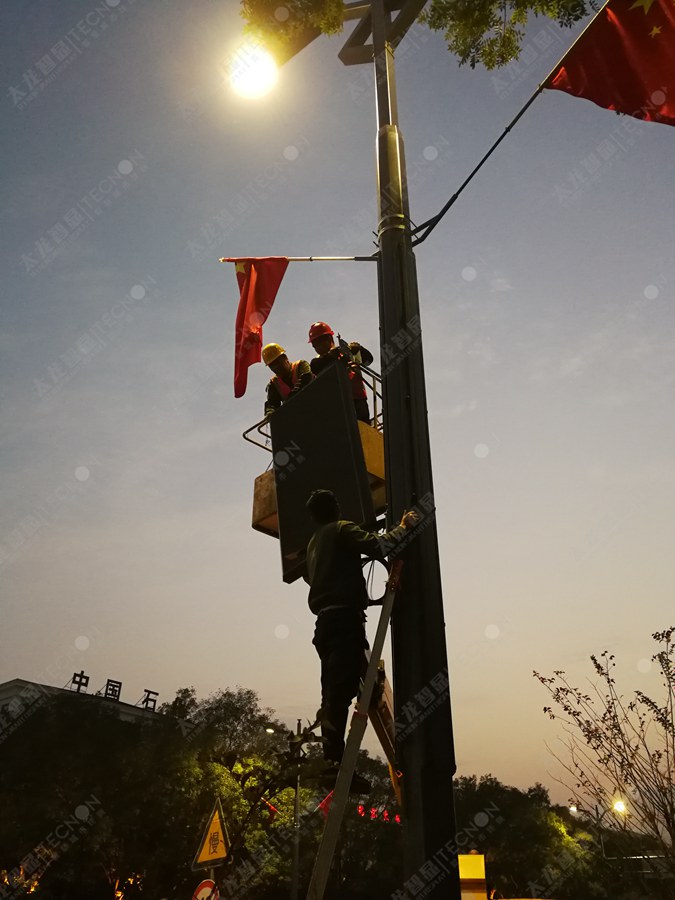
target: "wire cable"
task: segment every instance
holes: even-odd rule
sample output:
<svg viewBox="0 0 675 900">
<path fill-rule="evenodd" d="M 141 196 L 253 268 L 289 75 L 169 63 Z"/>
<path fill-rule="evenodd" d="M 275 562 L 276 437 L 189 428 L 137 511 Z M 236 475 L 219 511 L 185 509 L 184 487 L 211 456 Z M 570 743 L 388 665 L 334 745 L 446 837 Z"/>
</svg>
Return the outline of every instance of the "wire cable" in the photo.
<svg viewBox="0 0 675 900">
<path fill-rule="evenodd" d="M 580 42 L 611 1 L 606 0 L 600 7 L 591 3 L 592 8 L 596 9 L 596 13 L 576 38 L 570 47 L 538 86 L 532 95 L 474 168 L 439 213 L 411 230 L 412 237 L 421 233 L 421 237 L 415 238 L 412 242 L 413 247 L 424 241 L 454 203 L 466 187 L 503 140 L 546 87 L 557 73 L 566 58 Z"/>
<path fill-rule="evenodd" d="M 501 135 L 493 144 L 440 211 L 434 216 L 412 230 L 411 235 L 415 236 L 421 233 L 420 237 L 414 237 L 412 244 L 413 248 L 423 242 L 445 215 L 502 141 L 536 99 L 546 86 L 550 76 L 539 85 L 533 94 L 510 123 L 505 128 Z"/>
</svg>

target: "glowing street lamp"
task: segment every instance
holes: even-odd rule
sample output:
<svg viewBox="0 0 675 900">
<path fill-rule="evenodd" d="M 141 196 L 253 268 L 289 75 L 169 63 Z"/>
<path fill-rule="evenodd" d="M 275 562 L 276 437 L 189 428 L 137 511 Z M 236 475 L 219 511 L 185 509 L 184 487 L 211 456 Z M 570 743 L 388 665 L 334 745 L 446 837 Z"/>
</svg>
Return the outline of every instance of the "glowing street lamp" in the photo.
<svg viewBox="0 0 675 900">
<path fill-rule="evenodd" d="M 241 44 L 235 53 L 230 64 L 228 75 L 233 90 L 241 96 L 250 99 L 256 99 L 265 95 L 275 86 L 278 79 L 278 69 L 273 57 L 260 43 L 251 40 Z"/>
<path fill-rule="evenodd" d="M 602 821 L 611 811 L 623 815 L 627 815 L 628 811 L 626 804 L 622 799 L 618 799 L 613 802 L 611 807 L 608 807 L 603 810 L 596 804 L 594 804 L 594 817 L 595 823 L 599 826 Z M 589 814 L 588 810 L 576 803 L 570 803 L 568 807 L 570 813 L 575 814 L 579 812 Z"/>
<path fill-rule="evenodd" d="M 622 799 L 618 799 L 613 802 L 612 806 L 601 810 L 597 804 L 594 804 L 594 811 L 593 820 L 599 836 L 603 857 L 608 858 L 606 855 L 602 830 L 602 822 L 609 813 L 613 812 L 621 816 L 625 816 L 629 813 L 625 803 Z M 573 815 L 580 812 L 590 816 L 590 811 L 572 802 L 568 808 Z"/>
</svg>

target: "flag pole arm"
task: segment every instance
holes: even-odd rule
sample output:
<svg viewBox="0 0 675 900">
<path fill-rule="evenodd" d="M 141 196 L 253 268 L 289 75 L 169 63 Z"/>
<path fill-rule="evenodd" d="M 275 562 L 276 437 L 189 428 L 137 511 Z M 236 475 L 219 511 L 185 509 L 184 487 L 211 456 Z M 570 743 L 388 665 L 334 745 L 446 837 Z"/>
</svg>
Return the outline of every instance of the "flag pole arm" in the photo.
<svg viewBox="0 0 675 900">
<path fill-rule="evenodd" d="M 285 257 L 289 261 L 307 262 L 320 261 L 378 261 L 378 254 L 373 254 L 368 256 L 319 256 L 297 257 Z M 219 258 L 219 262 L 223 263 L 230 262 L 239 262 L 240 258 Z"/>
<path fill-rule="evenodd" d="M 611 0 L 607 0 L 585 27 L 562 57 L 551 70 L 544 80 L 540 83 L 532 95 L 509 124 L 505 128 L 501 135 L 492 145 L 444 206 L 438 213 L 412 230 L 411 234 L 415 236 L 412 242 L 413 247 L 424 241 L 446 213 L 503 140 L 546 87 L 558 71 L 565 59 L 578 43 L 603 11 Z M 421 236 L 417 236 L 422 232 Z"/>
</svg>

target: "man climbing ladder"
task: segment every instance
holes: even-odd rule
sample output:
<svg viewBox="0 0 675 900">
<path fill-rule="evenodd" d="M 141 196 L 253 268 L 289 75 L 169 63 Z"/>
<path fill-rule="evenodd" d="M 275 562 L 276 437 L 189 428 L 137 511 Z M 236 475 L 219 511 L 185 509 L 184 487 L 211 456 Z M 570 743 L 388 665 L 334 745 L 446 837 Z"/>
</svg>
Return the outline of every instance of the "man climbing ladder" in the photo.
<svg viewBox="0 0 675 900">
<path fill-rule="evenodd" d="M 378 675 L 378 666 L 391 616 L 403 564 L 401 560 L 396 560 L 392 565 L 371 655 L 356 708 L 353 714 L 346 745 L 343 755 L 328 816 L 320 844 L 307 894 L 307 900 L 323 900 L 337 844 L 360 747 L 367 724 L 369 711 Z"/>
<path fill-rule="evenodd" d="M 317 617 L 313 642 L 321 660 L 321 705 L 320 716 L 324 741 L 324 756 L 329 766 L 321 782 L 327 787 L 334 786 L 344 751 L 344 734 L 350 705 L 357 693 L 364 666 L 364 651 L 368 646 L 365 630 L 365 610 L 369 602 L 360 557 L 384 560 L 390 546 L 395 546 L 417 522 L 417 513 L 405 512 L 399 525 L 384 535 L 365 531 L 353 522 L 340 519 L 340 508 L 335 494 L 328 490 L 315 490 L 306 505 L 316 529 L 307 547 L 307 570 L 306 579 L 310 586 L 308 602 L 311 610 Z M 369 793 L 370 785 L 359 776 L 355 776 L 352 785 L 354 792 Z"/>
</svg>

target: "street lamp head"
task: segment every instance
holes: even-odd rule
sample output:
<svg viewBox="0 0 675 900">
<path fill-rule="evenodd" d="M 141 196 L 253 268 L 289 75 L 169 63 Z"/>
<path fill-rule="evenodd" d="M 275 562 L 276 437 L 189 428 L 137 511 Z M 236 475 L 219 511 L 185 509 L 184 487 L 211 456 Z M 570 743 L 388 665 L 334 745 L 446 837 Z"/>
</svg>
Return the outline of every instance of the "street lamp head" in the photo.
<svg viewBox="0 0 675 900">
<path fill-rule="evenodd" d="M 627 812 L 627 808 L 623 800 L 618 800 L 614 802 L 613 807 L 614 811 L 621 814 L 625 814 Z"/>
<path fill-rule="evenodd" d="M 278 77 L 278 71 L 276 63 L 271 55 L 260 42 L 250 38 L 238 48 L 232 59 L 229 71 L 229 77 L 230 83 L 235 92 L 248 99 L 256 99 L 268 93 L 276 84 Z"/>
</svg>

